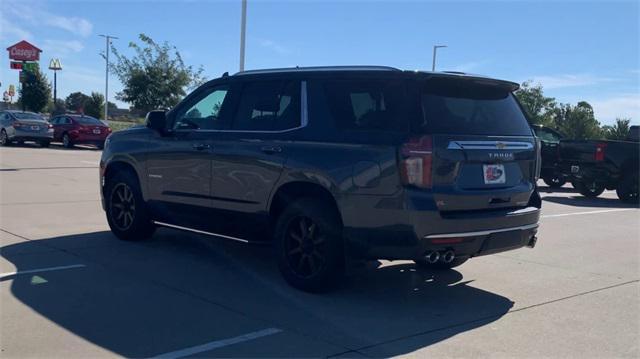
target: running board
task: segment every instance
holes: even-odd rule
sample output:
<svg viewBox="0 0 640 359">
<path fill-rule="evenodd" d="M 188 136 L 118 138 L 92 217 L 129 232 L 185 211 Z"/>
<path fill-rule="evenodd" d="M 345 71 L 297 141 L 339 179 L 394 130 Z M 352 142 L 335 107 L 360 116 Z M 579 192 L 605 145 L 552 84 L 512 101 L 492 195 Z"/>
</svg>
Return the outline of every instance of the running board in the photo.
<svg viewBox="0 0 640 359">
<path fill-rule="evenodd" d="M 182 226 L 161 222 L 157 221 L 153 221 L 153 223 L 159 226 L 180 230 L 210 236 L 217 237 L 234 241 L 246 244 L 259 244 L 263 242 L 251 241 L 244 239 L 230 236 L 221 234 L 214 233 Z"/>
</svg>

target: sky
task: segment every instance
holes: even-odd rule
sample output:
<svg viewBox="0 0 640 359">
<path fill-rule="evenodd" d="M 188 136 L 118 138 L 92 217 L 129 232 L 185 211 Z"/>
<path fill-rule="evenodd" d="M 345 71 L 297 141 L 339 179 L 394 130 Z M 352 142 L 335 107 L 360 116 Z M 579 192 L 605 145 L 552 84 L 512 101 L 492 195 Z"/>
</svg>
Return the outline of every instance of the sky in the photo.
<svg viewBox="0 0 640 359">
<path fill-rule="evenodd" d="M 590 102 L 600 123 L 611 124 L 617 116 L 631 118 L 633 123 L 640 124 L 640 1 L 440 1 L 348 1 L 338 2 L 316 1 L 266 1 L 248 0 L 246 55 L 246 69 L 300 66 L 336 65 L 384 65 L 413 70 L 431 70 L 432 46 L 436 44 L 449 46 L 438 50 L 437 69 L 475 73 L 520 82 L 530 80 L 543 86 L 546 94 L 563 103 Z M 178 49 L 188 65 L 203 66 L 207 78 L 216 78 L 226 71 L 233 73 L 238 71 L 241 1 L 166 0 L 162 1 L 22 1 L 0 0 L 0 43 L 5 48 L 23 39 L 42 49 L 41 68 L 47 68 L 50 58 L 59 58 L 64 69 L 58 73 L 58 97 L 63 98 L 75 91 L 104 93 L 105 63 L 100 54 L 104 52 L 105 40 L 98 34 L 109 34 L 120 38 L 113 43 L 122 54 L 131 54 L 127 45 L 143 32 L 158 42 L 167 41 Z M 9 84 L 17 84 L 18 71 L 9 69 L 8 51 L 0 59 L 0 91 L 5 91 Z M 115 94 L 123 88 L 116 76 L 109 76 L 109 99 L 114 100 Z M 115 101 L 119 107 L 129 107 L 124 102 Z M 45 70 L 49 79 L 53 79 L 53 72 Z"/>
</svg>

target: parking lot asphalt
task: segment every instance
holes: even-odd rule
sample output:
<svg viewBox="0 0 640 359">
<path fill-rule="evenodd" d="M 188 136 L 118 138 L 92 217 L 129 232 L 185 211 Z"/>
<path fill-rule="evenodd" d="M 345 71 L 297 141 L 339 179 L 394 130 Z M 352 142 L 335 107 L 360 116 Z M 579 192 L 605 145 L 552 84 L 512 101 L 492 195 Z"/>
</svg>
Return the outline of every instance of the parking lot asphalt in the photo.
<svg viewBox="0 0 640 359">
<path fill-rule="evenodd" d="M 94 357 L 115 356 L 140 357 L 312 357 L 465 356 L 640 357 L 640 209 L 620 203 L 610 190 L 597 199 L 584 199 L 568 185 L 553 193 L 542 185 L 543 213 L 537 247 L 473 259 L 455 270 L 440 272 L 423 271 L 406 261 L 378 261 L 351 267 L 346 282 L 333 292 L 315 296 L 292 289 L 280 277 L 268 247 L 255 247 L 167 229 L 159 230 L 153 240 L 133 243 L 119 241 L 110 233 L 98 198 L 98 165 L 100 150 L 38 147 L 0 147 L 0 348 L 2 357 Z"/>
</svg>

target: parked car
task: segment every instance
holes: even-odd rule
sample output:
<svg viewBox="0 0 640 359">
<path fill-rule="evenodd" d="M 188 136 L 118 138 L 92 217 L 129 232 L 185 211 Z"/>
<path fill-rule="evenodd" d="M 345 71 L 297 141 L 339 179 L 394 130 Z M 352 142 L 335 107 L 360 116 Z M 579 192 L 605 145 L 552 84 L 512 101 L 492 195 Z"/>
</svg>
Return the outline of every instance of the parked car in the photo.
<svg viewBox="0 0 640 359">
<path fill-rule="evenodd" d="M 558 166 L 558 146 L 560 142 L 564 137 L 558 132 L 548 127 L 540 125 L 533 125 L 532 128 L 536 136 L 541 141 L 541 172 L 540 176 L 545 183 L 552 188 L 558 188 L 563 186 L 566 182 L 566 178 L 561 172 Z"/>
<path fill-rule="evenodd" d="M 245 242 L 275 241 L 280 272 L 291 285 L 310 292 L 329 288 L 342 273 L 347 258 L 414 260 L 418 265 L 438 269 L 451 269 L 474 257 L 535 245 L 541 202 L 536 186 L 540 162 L 536 139 L 512 93 L 519 87 L 517 83 L 463 74 L 404 71 L 386 67 L 330 67 L 248 71 L 210 81 L 193 92 L 169 112 L 154 111 L 147 114 L 147 126 L 116 132 L 108 138 L 100 163 L 102 201 L 111 230 L 119 239 L 138 240 L 150 237 L 158 225 Z"/>
<path fill-rule="evenodd" d="M 21 144 L 27 141 L 32 141 L 37 143 L 44 147 L 48 147 L 53 137 L 53 130 L 50 124 L 46 121 L 38 114 L 31 112 L 27 112 L 12 110 L 0 111 L 0 146 L 6 146 L 15 143 Z"/>
<path fill-rule="evenodd" d="M 100 148 L 104 148 L 104 142 L 108 135 L 112 132 L 110 127 L 98 119 L 86 115 L 67 114 L 54 117 L 50 121 L 53 126 L 54 132 L 54 141 L 62 142 L 64 147 L 71 148 L 76 144 L 92 144 Z"/>
<path fill-rule="evenodd" d="M 560 140 L 560 167 L 564 175 L 572 181 L 580 193 L 587 197 L 597 197 L 606 189 L 611 190 L 615 189 L 620 200 L 630 203 L 638 203 L 639 173 L 639 162 L 640 144 L 638 140 L 638 126 L 632 126 L 630 136 L 624 141 L 586 140 Z"/>
</svg>

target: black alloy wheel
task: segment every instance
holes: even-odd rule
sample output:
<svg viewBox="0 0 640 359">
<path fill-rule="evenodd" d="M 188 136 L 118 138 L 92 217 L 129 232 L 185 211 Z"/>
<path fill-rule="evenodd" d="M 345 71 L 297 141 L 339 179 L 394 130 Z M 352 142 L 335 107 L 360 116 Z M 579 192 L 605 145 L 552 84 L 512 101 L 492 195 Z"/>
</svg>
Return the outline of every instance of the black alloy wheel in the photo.
<svg viewBox="0 0 640 359">
<path fill-rule="evenodd" d="M 326 264 L 326 240 L 323 236 L 317 224 L 310 218 L 302 216 L 292 218 L 286 230 L 286 238 L 285 247 L 287 260 L 290 267 L 295 274 L 302 278 L 310 278 L 321 272 Z"/>
<path fill-rule="evenodd" d="M 136 204 L 132 189 L 125 183 L 118 183 L 111 193 L 110 204 L 110 213 L 113 223 L 119 230 L 124 231 L 128 230 L 134 222 L 136 214 Z"/>
</svg>

